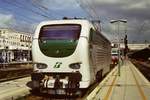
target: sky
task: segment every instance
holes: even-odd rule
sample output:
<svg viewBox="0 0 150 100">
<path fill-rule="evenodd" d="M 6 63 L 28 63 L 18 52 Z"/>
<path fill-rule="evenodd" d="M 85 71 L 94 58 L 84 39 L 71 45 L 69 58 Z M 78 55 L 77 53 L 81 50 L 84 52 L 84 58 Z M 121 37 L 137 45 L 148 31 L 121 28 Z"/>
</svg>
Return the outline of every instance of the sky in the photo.
<svg viewBox="0 0 150 100">
<path fill-rule="evenodd" d="M 42 21 L 48 20 L 52 20 L 61 19 L 65 16 L 68 17 L 75 17 L 86 18 L 90 20 L 95 19 L 100 20 L 101 24 L 102 34 L 106 36 L 110 41 L 117 41 L 118 37 L 118 35 L 120 39 L 123 39 L 126 33 L 128 36 L 128 41 L 132 43 L 144 43 L 145 41 L 150 42 L 150 12 L 149 14 L 150 8 L 150 0 L 0 0 L 0 27 L 3 28 L 12 28 L 21 31 L 29 32 L 33 34 L 37 25 Z M 119 35 L 118 34 L 118 23 L 111 24 L 110 21 L 113 20 L 119 20 L 117 19 L 126 20 L 127 20 L 127 23 L 119 23 Z"/>
</svg>

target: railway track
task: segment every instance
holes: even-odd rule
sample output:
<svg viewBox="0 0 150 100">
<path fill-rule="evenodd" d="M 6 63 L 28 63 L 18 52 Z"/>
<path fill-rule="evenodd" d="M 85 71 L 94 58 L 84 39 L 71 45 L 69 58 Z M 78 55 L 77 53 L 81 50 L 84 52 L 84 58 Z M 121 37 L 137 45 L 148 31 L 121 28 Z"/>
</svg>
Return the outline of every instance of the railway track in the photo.
<svg viewBox="0 0 150 100">
<path fill-rule="evenodd" d="M 18 99 L 17 100 L 85 100 L 83 99 L 86 98 L 95 88 L 96 86 L 97 88 L 98 83 L 96 83 L 92 85 L 83 95 L 79 96 L 72 96 L 60 95 L 56 95 L 40 94 L 36 95 L 31 93 L 30 90 L 31 89 L 29 89 L 22 90 L 28 92 L 24 94 L 27 94 L 23 96 L 18 96 L 20 97 L 14 96 L 12 94 L 12 100 L 15 100 L 17 99 L 15 99 L 14 99 L 15 97 Z M 6 78 L 1 78 L 0 80 L 2 84 L 5 83 L 10 85 L 12 84 L 16 84 L 17 86 L 16 88 L 19 88 L 17 87 L 20 86 L 22 87 L 23 84 L 26 85 L 27 88 L 27 82 L 31 81 L 30 80 L 29 78 L 26 82 L 26 78 L 22 85 L 19 84 L 19 85 L 17 85 L 18 83 L 16 83 L 17 81 L 13 79 L 15 79 L 19 80 L 22 78 L 20 77 L 25 77 L 26 75 L 23 76 L 19 76 L 19 74 L 20 73 L 20 75 L 21 74 L 25 73 L 24 68 L 19 69 L 18 67 L 16 68 L 14 68 L 6 67 L 11 69 L 0 69 L 0 71 L 3 71 L 8 74 L 9 71 L 10 73 L 11 74 L 7 76 Z M 12 73 L 16 73 L 18 72 L 20 72 L 17 74 L 14 74 L 18 77 L 12 77 L 13 76 L 12 74 Z M 30 73 L 32 72 L 32 68 L 27 69 L 31 71 L 28 72 Z M 10 83 L 6 81 L 11 80 Z M 1 76 L 3 74 L 1 73 L 0 73 Z M 19 93 L 21 94 L 21 93 L 20 91 Z M 11 70 L 13 69 L 14 71 Z M 30 75 L 29 73 L 28 75 Z M 11 75 L 12 75 L 11 77 L 10 76 Z M 19 78 L 20 78 L 20 79 L 17 79 Z M 12 80 L 13 82 L 11 82 Z M 14 81 L 15 83 L 13 83 Z M 4 82 L 5 81 L 7 82 Z M 22 92 L 23 93 L 25 92 Z"/>
<path fill-rule="evenodd" d="M 68 96 L 64 95 L 58 95 L 54 94 L 56 95 L 44 94 L 32 94 L 32 93 L 28 95 L 25 97 L 23 97 L 25 98 L 20 100 L 85 100 L 85 98 L 86 98 L 90 95 L 88 94 L 92 94 L 91 93 L 99 84 L 100 83 L 95 83 L 89 87 L 86 92 L 85 91 L 82 95 L 78 96 L 70 96 L 66 95 Z M 101 81 L 102 82 L 106 76 L 105 75 Z M 111 70 L 115 67 L 113 66 Z"/>
<path fill-rule="evenodd" d="M 46 94 L 40 94 L 42 93 L 34 94 L 36 93 L 32 94 L 32 93 L 26 96 L 22 99 L 19 100 L 86 100 L 84 99 L 88 97 L 86 96 L 90 96 L 88 95 L 100 84 L 96 82 L 88 88 L 87 91 L 82 94 L 83 95 L 75 96 L 61 95 L 55 95 L 57 94 L 53 95 L 48 94 L 44 93 Z M 103 80 L 106 76 L 105 75 L 101 81 L 103 81 Z"/>
<path fill-rule="evenodd" d="M 132 62 L 140 71 L 150 82 L 150 66 L 149 68 L 150 65 L 148 64 L 146 64 L 143 62 L 135 60 L 132 60 Z"/>
<path fill-rule="evenodd" d="M 33 69 L 31 64 L 28 65 L 26 64 L 17 63 L 19 64 L 14 63 L 16 64 L 3 64 L 3 66 L 6 66 L 4 67 L 0 67 L 0 82 L 2 82 L 12 80 L 21 78 L 25 77 L 30 76 L 31 72 L 32 74 Z M 2 66 L 2 64 L 0 65 L 1 66 Z"/>
<path fill-rule="evenodd" d="M 18 98 L 17 98 L 18 96 L 13 96 L 12 94 L 13 99 L 9 99 L 10 100 L 95 100 L 95 99 L 100 97 L 103 98 L 103 97 L 103 95 L 98 94 L 100 93 L 103 94 L 102 91 L 103 91 L 102 86 L 105 90 L 106 87 L 108 90 L 108 92 L 106 93 L 109 95 L 105 95 L 104 96 L 108 97 L 112 94 L 110 94 L 112 90 L 111 88 L 113 87 L 113 86 L 118 86 L 118 83 L 115 85 L 113 81 L 112 82 L 110 81 L 114 79 L 112 79 L 112 77 L 116 77 L 114 73 L 114 72 L 117 73 L 117 68 L 114 69 L 116 70 L 112 70 L 107 76 L 109 76 L 105 78 L 101 81 L 99 85 L 97 84 L 92 85 L 84 95 L 80 96 L 72 96 L 60 95 L 56 95 L 40 94 L 33 94 L 31 93 L 29 88 L 26 88 L 25 84 L 30 81 L 31 81 L 29 76 L 29 78 L 20 79 L 8 82 L 3 82 L 6 84 L 1 84 L 2 88 L 1 91 L 2 89 L 3 90 L 4 86 L 8 87 L 7 88 L 8 89 L 4 88 L 7 90 L 4 90 L 5 91 L 10 91 L 10 90 L 13 92 L 7 93 L 5 94 L 8 95 L 4 97 L 7 97 L 11 95 L 9 94 L 16 92 L 14 91 L 18 91 L 14 95 L 17 93 L 17 95 L 21 96 Z M 136 84 L 139 89 L 139 91 L 143 90 L 143 91 L 146 89 L 144 88 L 146 85 L 143 87 L 141 86 L 139 82 L 140 81 L 136 82 Z M 133 63 L 138 65 L 136 67 L 142 68 L 144 67 L 139 64 L 137 63 L 139 62 L 133 62 Z M 146 92 L 140 92 L 141 94 L 145 93 L 145 96 L 142 95 L 142 98 L 143 97 L 148 96 Z M 133 75 L 135 80 L 137 81 L 138 77 L 137 79 L 138 76 L 136 75 Z M 110 84 L 109 81 L 112 84 L 110 85 L 109 90 L 107 87 L 108 85 L 106 84 Z M 130 85 L 131 89 L 133 89 L 136 87 L 131 87 Z M 133 70 L 132 73 L 134 72 L 134 74 L 135 74 L 135 71 L 132 69 Z M 122 67 L 124 68 L 128 67 L 128 64 L 126 67 Z M 9 86 L 11 87 L 9 89 L 8 85 Z M 149 69 L 146 69 L 143 71 L 147 70 Z M 16 87 L 12 87 L 12 85 L 14 86 Z M 18 99 L 14 99 L 15 97 Z M 126 72 L 125 70 L 124 74 Z M 100 89 L 101 91 L 101 92 L 99 91 Z M 23 89 L 24 87 L 24 90 L 22 90 Z M 3 92 L 4 91 L 2 91 L 0 92 Z M 21 91 L 22 91 L 22 93 L 20 92 Z M 5 95 L 4 93 L 2 94 Z M 25 94 L 24 96 L 22 95 Z M 133 99 L 136 100 L 138 99 Z M 130 71 L 129 69 L 128 71 Z M 109 80 L 108 82 L 108 78 Z M 106 83 L 107 81 L 108 83 Z M 21 89 L 21 90 L 18 90 L 20 89 Z M 18 94 L 19 92 L 20 94 Z M 1 100 L 3 100 L 2 98 Z M 124 83 L 123 84 L 124 86 Z"/>
<path fill-rule="evenodd" d="M 24 97 L 25 98 L 20 100 L 83 100 L 83 98 L 84 98 L 90 94 L 95 88 L 98 84 L 99 83 L 94 83 L 93 85 L 88 88 L 88 90 L 81 95 L 77 96 L 73 96 L 69 95 L 71 96 L 67 95 L 56 95 L 58 94 L 52 95 L 48 94 L 44 93 L 46 94 L 42 93 L 43 94 L 39 93 L 34 94 L 36 93 L 32 94 L 34 93 L 32 93 Z"/>
</svg>

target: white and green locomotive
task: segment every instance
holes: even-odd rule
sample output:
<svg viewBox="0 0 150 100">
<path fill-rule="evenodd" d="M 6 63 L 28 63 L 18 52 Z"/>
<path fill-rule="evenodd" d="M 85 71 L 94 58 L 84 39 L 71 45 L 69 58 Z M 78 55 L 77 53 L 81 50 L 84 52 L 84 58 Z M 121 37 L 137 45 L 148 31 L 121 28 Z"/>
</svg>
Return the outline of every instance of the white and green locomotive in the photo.
<svg viewBox="0 0 150 100">
<path fill-rule="evenodd" d="M 71 20 L 63 20 L 45 21 L 39 24 L 35 32 L 35 34 L 33 40 L 32 49 L 32 53 L 34 65 L 34 71 L 32 75 L 31 76 L 33 84 L 32 88 L 35 89 L 63 89 L 67 91 L 78 90 L 87 89 L 90 85 L 96 81 L 100 81 L 104 75 L 109 72 L 110 65 L 111 61 L 111 45 L 109 41 L 97 30 L 96 30 L 94 26 L 90 21 L 78 19 L 78 20 L 73 19 Z"/>
</svg>

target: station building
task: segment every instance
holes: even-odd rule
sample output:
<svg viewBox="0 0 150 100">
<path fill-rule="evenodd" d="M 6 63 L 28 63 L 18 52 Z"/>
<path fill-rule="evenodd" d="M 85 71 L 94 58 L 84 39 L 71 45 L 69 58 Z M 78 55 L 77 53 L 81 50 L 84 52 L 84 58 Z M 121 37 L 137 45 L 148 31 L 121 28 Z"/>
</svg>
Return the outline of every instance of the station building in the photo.
<svg viewBox="0 0 150 100">
<path fill-rule="evenodd" d="M 31 61 L 31 48 L 32 38 L 32 34 L 30 33 L 21 32 L 10 29 L 5 28 L 1 28 L 0 31 L 0 63 L 4 63 L 17 62 L 24 62 Z"/>
</svg>

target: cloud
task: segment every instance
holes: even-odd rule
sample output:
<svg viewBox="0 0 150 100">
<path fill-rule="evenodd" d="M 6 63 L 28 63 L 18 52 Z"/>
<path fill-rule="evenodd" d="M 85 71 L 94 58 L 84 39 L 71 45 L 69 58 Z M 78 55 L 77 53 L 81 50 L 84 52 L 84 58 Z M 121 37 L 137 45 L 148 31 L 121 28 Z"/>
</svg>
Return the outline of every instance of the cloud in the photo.
<svg viewBox="0 0 150 100">
<path fill-rule="evenodd" d="M 74 0 L 35 0 L 37 1 L 34 0 L 36 4 L 37 4 L 46 9 L 56 10 L 60 10 L 65 9 L 65 10 L 70 9 L 76 9 L 74 8 L 78 7 L 78 5 L 76 1 Z"/>
<path fill-rule="evenodd" d="M 89 13 L 93 15 L 93 11 L 97 13 L 98 17 L 99 16 L 102 23 L 105 34 L 109 34 L 109 38 L 110 37 L 112 41 L 116 36 L 115 36 L 111 33 L 114 33 L 115 32 L 113 27 L 110 26 L 110 20 L 125 19 L 127 20 L 127 31 L 128 37 L 130 40 L 128 41 L 133 41 L 142 42 L 146 39 L 150 38 L 150 33 L 149 35 L 150 29 L 150 12 L 149 14 L 150 8 L 150 1 L 148 0 L 81 0 L 79 1 L 83 1 L 79 3 L 81 3 L 85 8 L 85 10 L 89 11 Z M 121 36 L 124 36 L 123 31 L 119 33 L 121 33 Z M 119 29 L 122 30 L 124 29 Z M 139 36 L 139 40 L 138 38 Z"/>
<path fill-rule="evenodd" d="M 9 27 L 9 24 L 10 26 L 13 22 L 14 24 L 14 19 L 13 15 L 9 14 L 8 15 L 2 14 L 0 14 L 0 27 Z"/>
<path fill-rule="evenodd" d="M 97 18 L 100 18 L 104 35 L 106 34 L 106 36 L 112 40 L 117 36 L 113 34 L 118 32 L 114 29 L 117 29 L 115 25 L 110 24 L 110 20 L 122 19 L 126 19 L 127 21 L 127 32 L 129 40 L 130 41 L 143 41 L 150 38 L 150 33 L 149 35 L 150 29 L 150 12 L 149 14 L 150 8 L 150 0 L 32 0 L 29 2 L 24 2 L 24 5 L 29 5 L 30 9 L 34 9 L 34 10 L 46 15 L 50 17 L 50 19 L 59 19 L 65 16 L 70 17 L 85 17 L 87 12 L 93 16 Z M 3 26 L 16 25 L 17 29 L 22 27 L 27 30 L 26 26 L 27 27 L 37 26 L 34 24 L 47 19 L 47 18 L 36 16 L 33 12 L 33 15 L 30 11 L 30 16 L 27 10 L 25 11 L 21 9 L 13 9 L 16 8 L 12 5 L 9 5 L 10 9 L 11 7 L 11 12 L 10 12 L 6 14 L 0 14 L 0 26 Z M 123 25 L 120 25 L 120 30 L 121 36 L 124 36 L 123 29 Z M 0 3 L 2 8 L 3 7 L 7 7 L 8 6 L 4 5 L 2 1 Z M 28 22 L 21 19 L 26 19 L 31 18 Z M 33 3 L 37 8 L 34 7 L 29 3 Z M 19 15 L 19 14 L 23 15 L 23 18 Z M 89 16 L 87 16 L 87 19 L 89 19 Z M 138 40 L 138 36 L 140 39 Z M 16 3 L 15 0 L 14 3 Z M 4 12 L 6 12 L 5 9 Z M 36 9 L 39 8 L 41 9 Z M 42 9 L 41 11 L 39 10 Z M 82 10 L 84 9 L 85 11 Z"/>
<path fill-rule="evenodd" d="M 76 17 L 74 16 L 78 17 L 82 17 L 87 15 L 86 14 L 83 10 L 78 3 L 78 1 L 76 0 L 33 0 L 32 4 L 33 3 L 36 4 L 36 5 L 45 11 L 46 11 L 51 14 L 51 17 L 52 15 L 55 19 L 59 19 L 65 16 L 70 17 Z"/>
<path fill-rule="evenodd" d="M 31 32 L 32 33 L 34 31 L 35 27 L 36 24 L 30 24 L 30 25 L 24 20 L 16 20 L 14 16 L 11 14 L 0 14 L 0 27 L 3 28 L 12 28 L 18 31 Z"/>
</svg>

